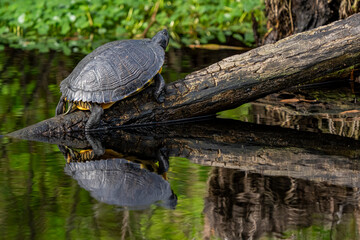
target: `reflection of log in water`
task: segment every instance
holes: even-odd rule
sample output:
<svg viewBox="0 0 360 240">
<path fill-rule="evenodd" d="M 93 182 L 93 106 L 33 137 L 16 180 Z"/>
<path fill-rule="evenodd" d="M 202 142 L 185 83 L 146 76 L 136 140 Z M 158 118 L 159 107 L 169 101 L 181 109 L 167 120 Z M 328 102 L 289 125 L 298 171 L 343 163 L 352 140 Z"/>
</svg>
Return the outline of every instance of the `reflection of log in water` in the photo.
<svg viewBox="0 0 360 240">
<path fill-rule="evenodd" d="M 198 164 L 209 166 L 215 166 L 236 169 L 264 174 L 272 176 L 287 176 L 321 182 L 326 182 L 334 184 L 349 186 L 360 186 L 360 164 L 358 161 L 349 159 L 345 157 L 326 155 L 304 149 L 298 148 L 265 147 L 242 144 L 233 144 L 229 146 L 208 144 L 202 141 L 194 142 L 189 141 L 183 148 L 183 156 Z M 201 145 L 203 149 L 194 148 L 195 144 Z"/>
<path fill-rule="evenodd" d="M 180 124 L 171 126 L 157 126 L 142 128 L 124 129 L 106 134 L 94 134 L 93 137 L 98 139 L 106 149 L 112 149 L 127 156 L 135 155 L 141 159 L 156 159 L 157 151 L 164 146 L 168 150 L 169 156 L 185 157 L 196 163 L 213 166 L 221 166 L 277 176 L 283 175 L 310 180 L 321 181 L 347 186 L 360 186 L 360 162 L 350 159 L 359 157 L 360 142 L 352 139 L 327 134 L 304 132 L 276 127 L 257 125 L 233 120 L 216 119 L 197 123 Z M 76 135 L 68 135 L 55 138 L 27 136 L 27 139 L 42 141 L 65 145 L 76 148 L 87 148 L 91 146 L 81 132 Z"/>
<path fill-rule="evenodd" d="M 356 101 L 356 97 L 349 86 L 339 85 L 339 84 L 328 88 L 307 90 L 292 92 L 284 92 L 270 95 L 251 103 L 248 110 L 251 121 L 259 124 L 274 125 L 301 130 L 307 131 L 328 133 L 341 136 L 359 139 L 360 133 L 360 106 Z"/>
<path fill-rule="evenodd" d="M 352 212 L 359 213 L 359 206 L 360 194 L 357 188 L 348 188 L 286 177 L 270 177 L 257 174 L 248 174 L 240 170 L 220 168 L 214 168 L 208 182 L 208 196 L 205 201 L 205 236 L 210 237 L 212 232 L 223 239 L 257 239 L 266 233 L 272 233 L 279 237 L 286 231 L 295 227 L 301 228 L 308 227 L 315 224 L 323 226 L 323 230 L 332 230 L 333 237 L 337 238 L 336 234 L 341 232 L 341 224 L 353 217 Z M 359 230 L 360 223 L 356 222 L 357 227 L 354 231 Z"/>
<path fill-rule="evenodd" d="M 359 139 L 360 135 L 360 118 L 358 110 L 353 110 L 353 115 L 349 110 L 349 116 L 344 114 L 343 115 L 326 113 L 322 114 L 303 114 L 276 106 L 259 104 L 255 102 L 252 106 L 252 110 L 256 115 L 256 122 L 259 124 L 276 125 L 288 128 L 310 131 L 328 133 L 341 136 Z"/>
<path fill-rule="evenodd" d="M 360 142 L 347 138 L 327 134 L 304 132 L 276 127 L 259 125 L 226 119 L 211 119 L 213 120 L 185 123 L 179 123 L 171 125 L 151 125 L 143 127 L 134 127 L 122 128 L 110 132 L 94 133 L 88 134 L 99 140 L 107 148 L 117 150 L 121 153 L 134 151 L 138 153 L 147 153 L 144 155 L 155 155 L 154 149 L 164 146 L 173 149 L 172 156 L 187 156 L 186 148 L 191 148 L 195 151 L 199 150 L 199 155 L 207 148 L 206 144 L 213 145 L 214 154 L 228 145 L 232 145 L 244 148 L 245 143 L 247 147 L 243 150 L 248 150 L 248 156 L 256 156 L 258 153 L 254 149 L 267 151 L 269 149 L 275 148 L 280 151 L 289 152 L 289 147 L 293 147 L 319 151 L 327 154 L 345 156 L 351 158 L 358 158 L 360 155 Z M 46 142 L 68 146 L 76 148 L 86 148 L 90 146 L 85 134 L 80 132 L 65 135 L 61 134 L 52 136 L 40 135 L 28 133 L 13 132 L 7 135 L 9 137 Z M 201 139 L 204 145 L 197 144 Z M 188 147 L 182 145 L 192 145 Z"/>
</svg>

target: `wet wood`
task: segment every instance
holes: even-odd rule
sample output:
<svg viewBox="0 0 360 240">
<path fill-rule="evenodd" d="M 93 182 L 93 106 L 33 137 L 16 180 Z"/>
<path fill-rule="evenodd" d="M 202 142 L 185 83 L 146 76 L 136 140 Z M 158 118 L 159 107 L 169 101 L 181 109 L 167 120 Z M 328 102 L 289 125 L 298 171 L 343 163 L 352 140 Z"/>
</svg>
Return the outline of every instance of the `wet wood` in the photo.
<svg viewBox="0 0 360 240">
<path fill-rule="evenodd" d="M 306 32 L 294 35 L 273 44 L 269 44 L 252 50 L 245 53 L 227 58 L 206 68 L 190 74 L 183 79 L 166 85 L 166 96 L 164 104 L 158 104 L 152 97 L 152 88 L 149 88 L 135 96 L 119 102 L 112 108 L 105 111 L 98 129 L 105 129 L 127 124 L 135 124 L 153 122 L 158 122 L 214 114 L 220 111 L 233 108 L 271 93 L 327 75 L 335 73 L 355 65 L 360 66 L 360 13 L 343 20 Z M 89 113 L 79 111 L 65 116 L 58 116 L 38 123 L 21 131 L 34 134 L 51 135 L 57 133 L 77 131 L 83 131 Z"/>
</svg>

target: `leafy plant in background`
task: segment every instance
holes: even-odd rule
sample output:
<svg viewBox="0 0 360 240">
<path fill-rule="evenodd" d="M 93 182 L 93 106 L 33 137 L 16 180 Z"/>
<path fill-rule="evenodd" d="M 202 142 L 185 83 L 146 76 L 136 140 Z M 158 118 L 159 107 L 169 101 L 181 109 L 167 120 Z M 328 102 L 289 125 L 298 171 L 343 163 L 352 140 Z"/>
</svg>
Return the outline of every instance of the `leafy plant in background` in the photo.
<svg viewBox="0 0 360 240">
<path fill-rule="evenodd" d="M 0 5 L 0 45 L 1 50 L 6 44 L 16 48 L 29 49 L 38 49 L 42 52 L 46 52 L 50 49 L 62 51 L 66 54 L 73 52 L 80 52 L 87 53 L 96 47 L 108 41 L 130 38 L 151 37 L 159 30 L 165 27 L 169 29 L 171 33 L 173 46 L 178 46 L 194 44 L 205 44 L 211 42 L 226 43 L 230 37 L 246 44 L 253 44 L 253 38 L 251 14 L 255 16 L 261 27 L 260 32 L 264 31 L 265 17 L 263 13 L 264 3 L 259 0 L 239 0 L 235 1 L 225 0 L 214 1 L 210 0 L 168 1 L 160 0 L 156 2 L 144 0 L 136 1 L 114 0 L 54 0 L 50 1 L 42 0 L 1 0 Z"/>
</svg>

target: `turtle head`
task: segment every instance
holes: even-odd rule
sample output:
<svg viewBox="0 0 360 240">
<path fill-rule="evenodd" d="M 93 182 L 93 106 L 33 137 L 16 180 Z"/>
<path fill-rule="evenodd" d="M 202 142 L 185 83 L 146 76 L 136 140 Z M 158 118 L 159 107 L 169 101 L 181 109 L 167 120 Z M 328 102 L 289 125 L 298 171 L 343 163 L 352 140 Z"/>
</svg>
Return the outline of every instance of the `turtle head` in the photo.
<svg viewBox="0 0 360 240">
<path fill-rule="evenodd" d="M 160 31 L 152 38 L 152 41 L 158 44 L 165 50 L 169 42 L 169 34 L 167 30 L 165 29 L 164 29 Z"/>
</svg>

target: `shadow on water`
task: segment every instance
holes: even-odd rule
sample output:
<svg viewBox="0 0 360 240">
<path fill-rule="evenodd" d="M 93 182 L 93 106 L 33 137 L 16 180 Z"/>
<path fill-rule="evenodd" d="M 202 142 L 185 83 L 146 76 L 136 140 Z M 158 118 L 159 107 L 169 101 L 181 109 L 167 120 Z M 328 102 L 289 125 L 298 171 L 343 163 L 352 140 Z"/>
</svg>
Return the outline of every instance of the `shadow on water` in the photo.
<svg viewBox="0 0 360 240">
<path fill-rule="evenodd" d="M 353 100 L 354 96 L 345 83 L 338 87 L 278 93 L 229 111 L 220 113 L 218 118 L 161 125 L 114 129 L 108 132 L 96 133 L 75 133 L 50 137 L 40 136 L 29 138 L 27 142 L 0 136 L 1 143 L 0 180 L 1 186 L 0 209 L 3 224 L 0 228 L 5 235 L 20 239 L 53 236 L 51 230 L 62 233 L 65 238 L 87 238 L 90 234 L 96 239 L 108 236 L 118 239 L 274 239 L 358 239 L 360 230 L 359 208 L 360 166 L 360 151 L 358 113 L 360 109 Z M 72 69 L 81 56 L 76 56 L 69 59 L 57 53 L 38 56 L 33 53 L 22 54 L 15 50 L 7 49 L 0 69 L 1 105 L 6 107 L 1 109 L 0 118 L 2 122 L 1 133 L 10 132 L 52 116 L 59 96 L 58 84 Z M 186 74 L 234 53 L 233 52 L 213 53 L 169 49 L 163 75 L 169 82 L 183 78 Z M 319 101 L 326 95 L 326 103 Z"/>
</svg>

